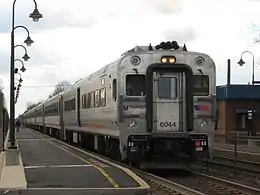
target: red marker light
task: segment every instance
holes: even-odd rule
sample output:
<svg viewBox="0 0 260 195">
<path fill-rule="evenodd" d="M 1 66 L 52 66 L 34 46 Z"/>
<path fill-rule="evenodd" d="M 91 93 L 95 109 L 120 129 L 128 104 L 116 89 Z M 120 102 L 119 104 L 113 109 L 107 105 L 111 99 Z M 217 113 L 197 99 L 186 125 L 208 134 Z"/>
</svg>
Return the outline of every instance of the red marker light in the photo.
<svg viewBox="0 0 260 195">
<path fill-rule="evenodd" d="M 209 111 L 209 106 L 205 105 L 195 105 L 195 109 L 201 111 Z"/>
<path fill-rule="evenodd" d="M 195 145 L 196 147 L 200 147 L 200 141 L 195 141 Z"/>
</svg>

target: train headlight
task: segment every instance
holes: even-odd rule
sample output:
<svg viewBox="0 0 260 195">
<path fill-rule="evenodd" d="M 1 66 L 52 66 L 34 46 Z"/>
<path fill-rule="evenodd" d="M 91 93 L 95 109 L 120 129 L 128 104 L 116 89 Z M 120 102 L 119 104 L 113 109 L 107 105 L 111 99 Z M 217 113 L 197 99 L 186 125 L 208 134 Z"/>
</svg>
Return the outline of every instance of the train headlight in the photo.
<svg viewBox="0 0 260 195">
<path fill-rule="evenodd" d="M 161 60 L 162 63 L 167 63 L 167 58 L 166 57 L 162 57 Z"/>
<path fill-rule="evenodd" d="M 205 61 L 206 60 L 202 57 L 200 56 L 196 58 L 196 64 L 199 66 L 203 66 Z"/>
<path fill-rule="evenodd" d="M 138 56 L 132 56 L 130 62 L 131 60 L 131 62 L 134 66 L 138 66 L 141 62 L 141 58 Z"/>
<path fill-rule="evenodd" d="M 130 120 L 128 124 L 129 127 L 132 128 L 136 127 L 137 123 L 135 120 Z"/>
<path fill-rule="evenodd" d="M 164 56 L 161 58 L 161 62 L 164 63 L 171 63 L 172 64 L 176 62 L 176 58 L 173 56 Z"/>
<path fill-rule="evenodd" d="M 208 123 L 206 120 L 202 120 L 200 123 L 200 126 L 204 128 L 207 127 Z"/>
</svg>

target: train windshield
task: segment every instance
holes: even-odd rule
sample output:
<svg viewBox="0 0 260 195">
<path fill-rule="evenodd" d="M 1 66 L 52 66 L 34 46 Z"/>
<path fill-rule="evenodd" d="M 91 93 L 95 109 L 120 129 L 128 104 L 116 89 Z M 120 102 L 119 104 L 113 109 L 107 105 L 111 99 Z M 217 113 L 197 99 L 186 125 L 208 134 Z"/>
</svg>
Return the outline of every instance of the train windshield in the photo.
<svg viewBox="0 0 260 195">
<path fill-rule="evenodd" d="M 137 75 L 133 75 L 131 74 L 126 76 L 126 95 L 129 96 L 144 96 L 145 94 L 145 75 L 140 75 L 142 74 Z"/>
<path fill-rule="evenodd" d="M 177 78 L 175 77 L 162 77 L 158 79 L 158 97 L 161 98 L 165 98 L 167 99 L 172 98 L 176 98 L 177 96 Z"/>
<path fill-rule="evenodd" d="M 207 75 L 194 75 L 194 96 L 208 96 L 209 94 L 209 76 Z"/>
</svg>

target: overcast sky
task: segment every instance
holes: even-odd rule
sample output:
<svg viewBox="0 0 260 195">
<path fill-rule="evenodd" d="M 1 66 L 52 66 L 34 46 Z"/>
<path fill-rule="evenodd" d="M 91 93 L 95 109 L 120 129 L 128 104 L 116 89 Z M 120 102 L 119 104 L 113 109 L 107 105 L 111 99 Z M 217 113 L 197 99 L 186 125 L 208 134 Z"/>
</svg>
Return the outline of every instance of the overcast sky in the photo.
<svg viewBox="0 0 260 195">
<path fill-rule="evenodd" d="M 52 91 L 54 85 L 63 80 L 73 82 L 85 76 L 118 58 L 121 54 L 137 45 L 159 44 L 161 41 L 176 40 L 181 44 L 186 43 L 188 50 L 204 52 L 210 55 L 215 61 L 217 68 L 217 85 L 226 84 L 226 62 L 229 57 L 232 62 L 232 83 L 242 83 L 246 84 L 251 81 L 252 59 L 247 53 L 243 58 L 246 62 L 246 67 L 238 67 L 237 62 L 240 58 L 241 53 L 245 50 L 249 50 L 254 53 L 256 61 L 260 66 L 260 45 L 252 44 L 256 34 L 250 27 L 252 23 L 260 25 L 260 1 L 256 0 L 108 0 L 75 0 L 71 1 L 51 0 L 37 0 L 39 10 L 45 17 L 37 23 L 33 23 L 28 17 L 34 7 L 33 0 L 17 0 L 16 7 L 16 25 L 25 25 L 29 28 L 34 44 L 28 48 L 28 53 L 31 58 L 26 64 L 27 71 L 22 74 L 23 81 L 19 99 L 16 105 L 16 115 L 22 113 L 26 107 L 26 102 L 36 102 L 47 97 Z M 8 0 L 0 0 L 0 63 L 0 83 L 6 96 L 7 105 L 9 108 L 9 74 L 11 10 L 12 2 Z M 26 32 L 21 29 L 15 32 L 15 44 L 22 44 L 26 36 Z M 16 58 L 21 58 L 24 53 L 23 48 L 16 48 Z M 256 66 L 256 79 L 260 80 L 260 67 Z M 22 67 L 18 61 L 15 66 Z"/>
</svg>

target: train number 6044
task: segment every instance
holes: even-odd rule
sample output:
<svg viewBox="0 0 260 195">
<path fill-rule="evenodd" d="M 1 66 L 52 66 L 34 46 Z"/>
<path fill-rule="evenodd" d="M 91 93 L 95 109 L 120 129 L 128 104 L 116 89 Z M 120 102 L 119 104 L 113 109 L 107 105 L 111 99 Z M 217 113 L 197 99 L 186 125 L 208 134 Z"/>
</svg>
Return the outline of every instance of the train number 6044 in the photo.
<svg viewBox="0 0 260 195">
<path fill-rule="evenodd" d="M 176 122 L 173 122 L 169 121 L 171 122 L 166 121 L 162 121 L 159 123 L 160 127 L 176 127 Z"/>
</svg>

